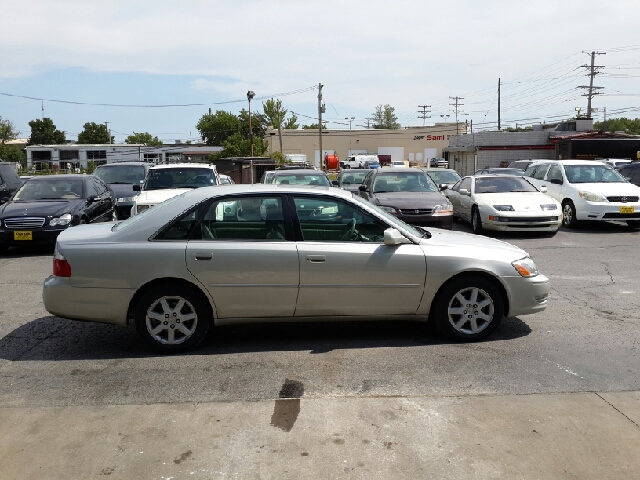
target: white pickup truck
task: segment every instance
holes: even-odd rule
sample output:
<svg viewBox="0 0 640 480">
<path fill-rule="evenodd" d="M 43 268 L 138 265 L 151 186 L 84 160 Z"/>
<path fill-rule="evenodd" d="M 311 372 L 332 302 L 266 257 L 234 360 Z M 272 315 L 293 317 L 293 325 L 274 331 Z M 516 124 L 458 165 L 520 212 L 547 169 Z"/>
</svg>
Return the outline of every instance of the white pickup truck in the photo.
<svg viewBox="0 0 640 480">
<path fill-rule="evenodd" d="M 367 155 L 361 154 L 347 157 L 345 160 L 340 162 L 340 166 L 344 169 L 350 169 L 367 168 L 364 162 L 371 161 L 379 162 L 378 155 Z"/>
</svg>

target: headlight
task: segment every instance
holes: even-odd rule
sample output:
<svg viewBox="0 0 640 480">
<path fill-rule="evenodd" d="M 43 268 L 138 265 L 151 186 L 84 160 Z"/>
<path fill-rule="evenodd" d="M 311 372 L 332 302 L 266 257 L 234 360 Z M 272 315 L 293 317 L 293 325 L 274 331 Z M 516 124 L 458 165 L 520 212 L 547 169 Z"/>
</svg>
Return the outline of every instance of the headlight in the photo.
<svg viewBox="0 0 640 480">
<path fill-rule="evenodd" d="M 523 277 L 534 277 L 539 273 L 535 264 L 531 258 L 528 257 L 512 262 L 512 264 L 518 273 Z"/>
<path fill-rule="evenodd" d="M 136 208 L 138 214 L 143 212 L 147 210 L 152 206 L 150 205 L 137 205 Z"/>
<path fill-rule="evenodd" d="M 544 211 L 552 210 L 556 210 L 557 209 L 557 205 L 555 204 L 542 204 L 544 205 L 540 205 L 541 209 Z"/>
<path fill-rule="evenodd" d="M 49 222 L 49 225 L 52 226 L 63 225 L 61 226 L 67 225 L 71 222 L 72 218 L 73 217 L 69 214 L 65 214 L 61 216 L 60 217 L 54 218 Z"/>
<path fill-rule="evenodd" d="M 136 197 L 132 197 L 134 196 L 130 197 L 125 197 L 117 198 L 117 203 L 130 203 L 134 201 L 135 201 Z"/>
<path fill-rule="evenodd" d="M 493 205 L 493 208 L 498 211 L 514 211 L 514 208 L 511 206 L 513 205 Z"/>
<path fill-rule="evenodd" d="M 392 207 L 384 206 L 379 206 L 379 208 L 386 212 L 394 215 L 398 213 L 396 209 Z"/>
<path fill-rule="evenodd" d="M 436 205 L 434 209 L 433 210 L 433 215 L 441 216 L 452 215 L 453 213 L 453 209 L 452 204 L 448 203 L 447 204 L 441 205 Z"/>
<path fill-rule="evenodd" d="M 581 197 L 586 200 L 592 202 L 608 202 L 608 200 L 603 195 L 596 193 L 585 191 L 580 191 L 579 193 L 580 197 Z"/>
</svg>

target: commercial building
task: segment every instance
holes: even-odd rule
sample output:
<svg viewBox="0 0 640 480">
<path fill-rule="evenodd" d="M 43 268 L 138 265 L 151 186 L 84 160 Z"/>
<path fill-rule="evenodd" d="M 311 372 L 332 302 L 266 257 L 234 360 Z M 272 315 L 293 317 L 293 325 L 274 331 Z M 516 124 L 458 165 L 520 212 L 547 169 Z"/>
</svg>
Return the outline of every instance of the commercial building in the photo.
<svg viewBox="0 0 640 480">
<path fill-rule="evenodd" d="M 51 145 L 32 145 L 25 148 L 28 168 L 38 170 L 48 168 L 52 170 L 74 168 L 87 168 L 88 162 L 93 161 L 96 165 L 121 161 L 147 161 L 160 164 L 188 161 L 206 161 L 210 154 L 222 151 L 222 147 L 214 147 L 197 144 L 189 144 L 177 143 L 172 145 L 164 145 L 160 147 L 153 147 L 135 144 L 73 144 Z"/>
<path fill-rule="evenodd" d="M 378 129 L 352 130 L 323 130 L 322 139 L 322 146 L 323 154 L 337 154 L 339 158 L 343 159 L 352 154 L 365 153 L 381 155 L 390 155 L 392 160 L 407 160 L 411 162 L 421 162 L 427 159 L 441 157 L 444 149 L 449 145 L 449 138 L 458 134 L 466 133 L 466 123 L 437 123 L 433 126 L 415 127 L 394 130 Z M 279 138 L 277 130 L 269 129 L 266 136 L 271 152 L 281 150 L 283 154 L 305 154 L 308 161 L 314 162 L 316 166 L 320 166 L 319 130 L 282 130 L 282 151 L 280 147 Z"/>
</svg>

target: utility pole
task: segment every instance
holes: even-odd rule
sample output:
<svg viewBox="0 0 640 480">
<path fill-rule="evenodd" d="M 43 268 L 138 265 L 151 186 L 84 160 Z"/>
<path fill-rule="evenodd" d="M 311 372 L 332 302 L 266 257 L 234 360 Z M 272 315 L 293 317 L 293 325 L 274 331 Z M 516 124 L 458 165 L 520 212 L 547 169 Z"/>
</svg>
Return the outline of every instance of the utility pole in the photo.
<svg viewBox="0 0 640 480">
<path fill-rule="evenodd" d="M 593 85 L 594 78 L 599 72 L 595 69 L 604 68 L 604 66 L 595 66 L 595 55 L 603 55 L 607 52 L 599 52 L 593 51 L 590 53 L 591 59 L 590 66 L 585 64 L 581 67 L 587 68 L 591 71 L 587 74 L 590 78 L 589 86 L 579 86 L 578 88 L 588 89 L 588 93 L 581 95 L 588 97 L 587 112 L 587 118 L 591 119 L 592 107 L 591 108 L 592 100 L 593 96 L 600 94 L 593 90 L 605 88 L 603 87 L 597 87 Z"/>
<path fill-rule="evenodd" d="M 456 135 L 459 135 L 459 131 L 458 116 L 459 107 L 464 105 L 465 104 L 461 104 L 460 105 L 459 100 L 465 99 L 462 97 L 455 96 L 457 97 L 448 97 L 451 99 L 455 100 L 455 103 L 450 105 L 455 107 L 455 111 L 456 129 Z"/>
<path fill-rule="evenodd" d="M 352 123 L 355 119 L 355 117 L 345 117 L 345 120 L 349 121 L 349 155 L 351 155 L 351 127 Z"/>
<path fill-rule="evenodd" d="M 606 122 L 606 107 L 604 107 L 604 122 Z"/>
<path fill-rule="evenodd" d="M 251 101 L 253 97 L 254 99 L 255 94 L 252 90 L 247 92 L 248 104 L 249 129 L 250 150 L 250 154 L 252 158 L 254 154 L 253 136 L 251 116 Z M 251 167 L 252 178 L 253 176 L 253 167 Z M 252 179 L 252 185 L 253 183 L 253 177 Z"/>
<path fill-rule="evenodd" d="M 318 94 L 318 116 L 319 138 L 320 162 L 321 170 L 325 170 L 324 158 L 323 158 L 322 135 L 322 127 L 323 129 L 322 120 L 322 115 L 325 111 L 325 107 L 322 103 L 322 90 L 323 86 L 320 82 L 317 89 L 319 89 Z"/>
<path fill-rule="evenodd" d="M 501 129 L 501 116 L 500 118 L 501 112 L 501 80 L 499 77 L 498 88 L 498 131 L 502 130 Z"/>
<path fill-rule="evenodd" d="M 417 117 L 423 119 L 423 127 L 425 124 L 425 119 L 428 118 L 432 118 L 426 114 L 431 112 L 430 111 L 426 109 L 432 107 L 429 105 L 418 105 L 418 107 L 422 109 L 418 111 L 418 113 L 422 114 Z"/>
</svg>

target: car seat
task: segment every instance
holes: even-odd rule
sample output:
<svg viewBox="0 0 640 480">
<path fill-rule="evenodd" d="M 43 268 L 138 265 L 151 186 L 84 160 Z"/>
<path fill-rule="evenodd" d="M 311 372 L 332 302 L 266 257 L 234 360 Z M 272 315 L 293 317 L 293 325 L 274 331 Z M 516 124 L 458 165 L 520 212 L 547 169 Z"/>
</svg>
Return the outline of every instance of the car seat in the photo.
<svg viewBox="0 0 640 480">
<path fill-rule="evenodd" d="M 379 179 L 375 181 L 374 186 L 373 193 L 384 192 L 388 191 L 388 182 L 383 179 Z"/>
<path fill-rule="evenodd" d="M 417 178 L 409 178 L 406 183 L 406 191 L 417 191 L 419 187 L 419 182 Z"/>
<path fill-rule="evenodd" d="M 266 239 L 285 239 L 283 224 L 282 212 L 278 205 L 271 204 L 266 206 L 266 216 L 265 225 L 267 230 Z"/>
<path fill-rule="evenodd" d="M 70 188 L 70 191 L 79 197 L 82 197 L 82 193 L 83 187 L 82 189 L 82 184 L 78 183 L 73 183 Z"/>
<path fill-rule="evenodd" d="M 288 185 L 290 183 L 289 180 L 285 180 L 287 179 L 283 180 L 280 182 L 278 183 L 281 184 L 286 184 Z"/>
<path fill-rule="evenodd" d="M 346 175 L 342 182 L 344 184 L 353 184 L 354 180 L 354 177 L 351 175 Z"/>
</svg>

